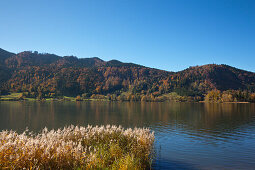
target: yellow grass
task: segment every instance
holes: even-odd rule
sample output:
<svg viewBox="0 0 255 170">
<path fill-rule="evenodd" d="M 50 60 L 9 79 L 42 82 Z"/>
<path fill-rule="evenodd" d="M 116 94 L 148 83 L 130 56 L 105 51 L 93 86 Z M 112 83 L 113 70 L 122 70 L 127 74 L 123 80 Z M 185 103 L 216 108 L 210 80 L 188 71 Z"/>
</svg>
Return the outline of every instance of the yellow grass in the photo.
<svg viewBox="0 0 255 170">
<path fill-rule="evenodd" d="M 152 155 L 154 139 L 154 133 L 148 129 L 144 128 L 125 129 L 121 127 L 107 125 L 107 126 L 94 127 L 90 126 L 86 127 L 71 126 L 61 129 L 48 131 L 47 128 L 43 129 L 40 134 L 33 134 L 27 131 L 21 134 L 19 134 L 14 131 L 4 131 L 0 132 L 0 169 L 83 169 L 134 169 L 144 169 L 150 167 L 150 163 L 152 160 Z"/>
<path fill-rule="evenodd" d="M 19 98 L 20 95 L 21 97 L 22 93 L 12 93 L 8 95 L 5 95 L 1 96 L 1 100 L 3 101 L 16 100 Z"/>
</svg>

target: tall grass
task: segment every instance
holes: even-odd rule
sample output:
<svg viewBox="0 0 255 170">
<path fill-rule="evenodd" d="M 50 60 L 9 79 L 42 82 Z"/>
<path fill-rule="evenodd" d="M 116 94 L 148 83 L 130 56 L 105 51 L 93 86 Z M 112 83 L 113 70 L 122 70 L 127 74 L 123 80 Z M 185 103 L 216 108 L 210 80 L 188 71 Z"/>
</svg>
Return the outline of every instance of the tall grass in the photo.
<svg viewBox="0 0 255 170">
<path fill-rule="evenodd" d="M 27 130 L 21 134 L 14 131 L 4 131 L 0 132 L 0 169 L 64 169 L 96 169 L 100 168 L 117 169 L 144 169 L 150 167 L 150 163 L 152 160 L 152 154 L 154 139 L 154 133 L 148 129 L 144 128 L 125 129 L 121 127 L 106 125 L 108 126 L 94 126 L 80 127 L 71 125 L 62 129 L 48 131 L 47 127 L 38 134 L 34 134 Z"/>
</svg>

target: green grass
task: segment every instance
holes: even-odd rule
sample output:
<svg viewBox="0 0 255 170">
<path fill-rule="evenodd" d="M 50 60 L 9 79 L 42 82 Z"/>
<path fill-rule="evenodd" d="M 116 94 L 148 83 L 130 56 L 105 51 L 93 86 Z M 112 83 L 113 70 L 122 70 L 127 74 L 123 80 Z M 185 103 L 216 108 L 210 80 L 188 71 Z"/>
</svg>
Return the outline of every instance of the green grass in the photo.
<svg viewBox="0 0 255 170">
<path fill-rule="evenodd" d="M 21 95 L 23 94 L 21 93 L 11 93 L 11 94 L 3 96 L 1 97 L 13 98 L 17 98 Z"/>
<path fill-rule="evenodd" d="M 2 95 L 0 99 L 0 101 L 16 101 L 21 100 L 19 99 L 21 95 L 22 97 L 22 93 L 11 93 L 8 95 Z M 57 100 L 61 100 L 59 101 L 63 100 L 72 101 L 76 101 L 75 97 L 72 97 L 64 96 L 63 99 L 58 99 L 48 98 L 44 98 L 43 100 L 48 101 Z M 36 101 L 39 99 L 35 98 L 23 97 L 24 100 L 29 101 Z"/>
<path fill-rule="evenodd" d="M 21 93 L 11 93 L 8 95 L 2 95 L 0 99 L 0 100 L 4 101 L 17 100 L 18 100 L 18 98 L 23 94 Z"/>
<path fill-rule="evenodd" d="M 73 97 L 64 96 L 64 98 L 65 100 L 76 101 L 76 99 L 77 98 Z"/>
<path fill-rule="evenodd" d="M 25 100 L 30 101 L 36 101 L 36 99 L 34 98 L 25 98 Z"/>
</svg>

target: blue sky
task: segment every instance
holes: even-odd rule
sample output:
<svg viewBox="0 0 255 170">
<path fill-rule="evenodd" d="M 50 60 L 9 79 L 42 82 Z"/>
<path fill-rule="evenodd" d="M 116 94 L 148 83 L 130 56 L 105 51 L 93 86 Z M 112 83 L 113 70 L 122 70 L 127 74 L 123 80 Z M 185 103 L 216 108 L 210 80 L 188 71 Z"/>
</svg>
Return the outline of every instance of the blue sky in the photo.
<svg viewBox="0 0 255 170">
<path fill-rule="evenodd" d="M 16 52 L 27 50 L 52 53 L 59 55 L 74 55 L 80 58 L 92 57 L 96 56 L 106 60 L 117 59 L 124 62 L 131 62 L 151 67 L 172 71 L 178 71 L 186 68 L 190 66 L 201 65 L 210 63 L 225 64 L 255 72 L 255 0 L 89 0 L 0 0 L 0 47 L 9 51 Z"/>
</svg>

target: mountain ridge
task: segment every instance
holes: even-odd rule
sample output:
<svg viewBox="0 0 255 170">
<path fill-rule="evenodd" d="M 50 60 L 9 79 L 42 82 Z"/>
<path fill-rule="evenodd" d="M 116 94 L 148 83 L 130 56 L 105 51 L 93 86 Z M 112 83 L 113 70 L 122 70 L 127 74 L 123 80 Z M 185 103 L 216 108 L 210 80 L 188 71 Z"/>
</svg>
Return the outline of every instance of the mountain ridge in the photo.
<svg viewBox="0 0 255 170">
<path fill-rule="evenodd" d="M 60 56 L 53 54 L 25 51 L 17 54 L 9 52 L 0 48 L 0 90 L 3 92 L 32 92 L 37 94 L 41 93 L 48 94 L 53 93 L 56 95 L 71 95 L 73 96 L 86 93 L 90 95 L 95 94 L 116 94 L 117 96 L 124 92 L 129 92 L 133 94 L 147 94 L 159 95 L 176 92 L 180 95 L 189 96 L 202 96 L 211 90 L 217 89 L 222 91 L 229 90 L 246 90 L 253 93 L 255 89 L 255 73 L 233 67 L 223 64 L 210 64 L 190 67 L 181 71 L 173 72 L 147 67 L 132 63 L 126 63 L 116 60 L 105 61 L 97 57 L 89 58 L 78 58 L 74 56 Z"/>
</svg>

